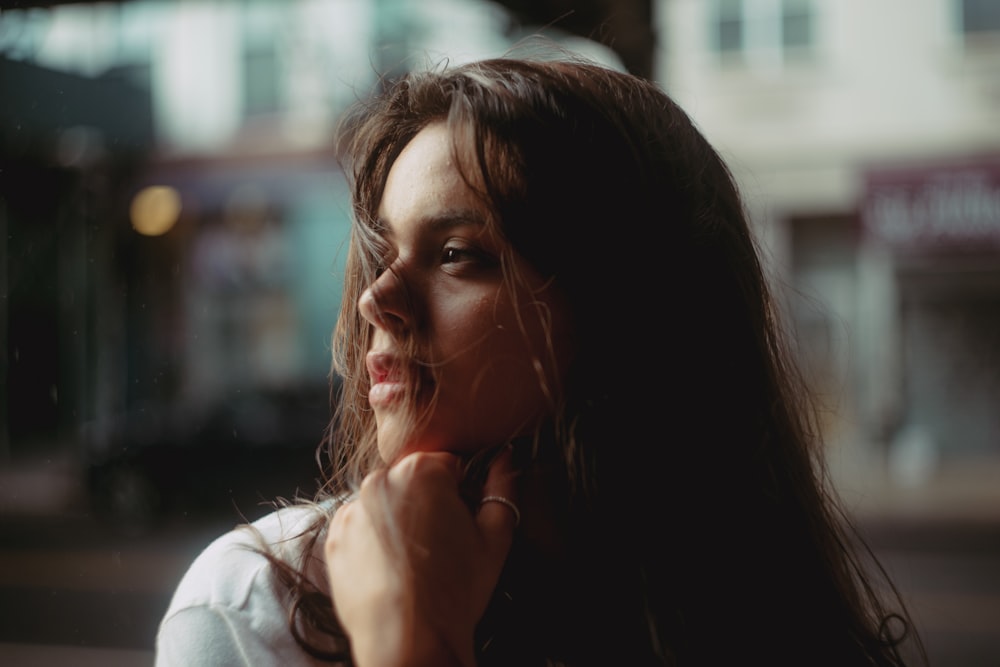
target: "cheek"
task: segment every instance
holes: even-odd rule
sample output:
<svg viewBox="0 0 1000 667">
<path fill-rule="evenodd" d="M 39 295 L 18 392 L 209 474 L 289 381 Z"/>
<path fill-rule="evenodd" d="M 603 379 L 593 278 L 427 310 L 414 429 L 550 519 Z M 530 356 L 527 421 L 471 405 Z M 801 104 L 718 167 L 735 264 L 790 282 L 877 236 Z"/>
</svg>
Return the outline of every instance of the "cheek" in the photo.
<svg viewBox="0 0 1000 667">
<path fill-rule="evenodd" d="M 472 382 L 482 390 L 484 381 L 506 383 L 508 391 L 513 381 L 520 388 L 526 380 L 538 384 L 537 370 L 539 362 L 545 369 L 551 383 L 561 372 L 559 362 L 554 369 L 550 345 L 559 342 L 551 337 L 558 334 L 561 324 L 558 314 L 548 302 L 540 308 L 529 296 L 521 296 L 517 309 L 501 287 L 460 299 L 441 299 L 431 316 L 427 330 L 432 359 L 440 364 L 439 368 L 442 378 L 452 376 L 451 381 Z"/>
<path fill-rule="evenodd" d="M 546 393 L 561 376 L 560 364 L 553 364 L 550 327 L 543 321 L 536 305 L 524 305 L 519 312 L 505 303 L 500 303 L 498 308 L 483 316 L 489 320 L 491 328 L 485 337 L 480 351 L 482 367 L 488 369 L 497 390 L 521 395 L 521 400 L 533 401 L 535 396 L 547 386 Z"/>
<path fill-rule="evenodd" d="M 461 299 L 442 300 L 441 305 L 431 313 L 427 328 L 428 342 L 434 354 L 434 359 L 443 362 L 468 353 L 473 353 L 489 341 L 494 330 L 506 326 L 504 322 L 498 321 L 497 314 L 498 299 L 495 293 L 482 293 Z"/>
</svg>

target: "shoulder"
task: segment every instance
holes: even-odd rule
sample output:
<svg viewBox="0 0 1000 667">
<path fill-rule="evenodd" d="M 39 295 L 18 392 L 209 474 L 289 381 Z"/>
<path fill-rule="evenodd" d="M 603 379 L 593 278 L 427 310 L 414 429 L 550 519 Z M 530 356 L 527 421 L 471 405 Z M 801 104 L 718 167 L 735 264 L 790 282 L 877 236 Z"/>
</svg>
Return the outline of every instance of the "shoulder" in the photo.
<svg viewBox="0 0 1000 667">
<path fill-rule="evenodd" d="M 297 567 L 310 545 L 309 536 L 316 531 L 314 526 L 332 511 L 333 504 L 319 506 L 299 505 L 279 509 L 250 524 L 239 526 L 215 539 L 193 561 L 179 583 L 160 626 L 157 638 L 158 664 L 176 664 L 166 657 L 173 654 L 183 657 L 191 654 L 212 655 L 218 660 L 226 656 L 271 654 L 277 656 L 299 650 L 287 626 L 287 593 L 275 584 L 270 561 L 262 552 L 267 551 Z"/>
<path fill-rule="evenodd" d="M 217 538 L 202 551 L 192 563 L 177 587 L 171 607 L 172 609 L 191 604 L 207 604 L 242 607 L 249 604 L 249 594 L 259 586 L 261 575 L 269 571 L 269 562 L 261 550 L 271 550 L 280 555 L 293 556 L 304 535 L 322 511 L 310 506 L 293 506 L 276 510 L 251 524 L 241 525 Z"/>
</svg>

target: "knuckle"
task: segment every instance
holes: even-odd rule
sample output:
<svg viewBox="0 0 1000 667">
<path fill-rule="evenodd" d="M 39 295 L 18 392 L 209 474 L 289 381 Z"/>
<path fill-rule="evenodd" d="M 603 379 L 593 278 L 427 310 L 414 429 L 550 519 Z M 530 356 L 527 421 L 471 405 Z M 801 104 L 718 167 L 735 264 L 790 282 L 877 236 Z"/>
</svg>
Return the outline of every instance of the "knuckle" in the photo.
<svg viewBox="0 0 1000 667">
<path fill-rule="evenodd" d="M 401 463 L 405 466 L 403 471 L 406 476 L 414 481 L 437 483 L 454 480 L 454 474 L 452 470 L 453 459 L 451 455 L 440 452 L 416 452 L 405 457 Z"/>
</svg>

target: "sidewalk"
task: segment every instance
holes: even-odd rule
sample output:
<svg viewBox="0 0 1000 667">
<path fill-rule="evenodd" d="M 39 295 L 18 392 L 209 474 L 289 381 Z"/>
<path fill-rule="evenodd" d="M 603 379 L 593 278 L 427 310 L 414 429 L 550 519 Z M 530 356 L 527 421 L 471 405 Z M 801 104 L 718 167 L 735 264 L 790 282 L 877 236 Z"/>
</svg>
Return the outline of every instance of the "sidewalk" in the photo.
<svg viewBox="0 0 1000 667">
<path fill-rule="evenodd" d="M 940 524 L 952 522 L 964 524 L 992 525 L 1000 528 L 1000 457 L 988 458 L 937 465 L 918 475 L 903 478 L 875 465 L 848 473 L 842 471 L 838 480 L 835 475 L 835 483 L 846 507 L 861 521 L 892 521 Z"/>
<path fill-rule="evenodd" d="M 995 525 L 1000 531 L 1000 456 L 978 460 L 949 463 L 904 479 L 893 477 L 884 465 L 851 458 L 846 466 L 831 465 L 831 477 L 846 509 L 862 522 L 894 522 L 939 524 L 952 522 L 968 525 Z M 0 463 L 0 516 L 74 515 L 88 512 L 88 499 L 83 470 L 71 457 L 54 455 L 11 463 Z"/>
<path fill-rule="evenodd" d="M 26 460 L 0 462 L 0 516 L 31 516 L 61 514 L 78 514 L 87 510 L 88 502 L 85 480 L 85 472 L 69 455 L 55 454 Z"/>
<path fill-rule="evenodd" d="M 1000 459 L 929 468 L 922 476 L 894 477 L 883 467 L 856 463 L 831 471 L 845 507 L 893 578 L 912 612 L 935 665 L 954 667 L 993 667 L 1000 652 L 1000 638 L 994 623 L 1000 608 Z M 136 540 L 108 540 L 92 531 L 82 474 L 71 459 L 41 459 L 0 466 L 0 519 L 6 520 L 7 554 L 0 550 L 0 569 L 8 574 L 0 584 L 0 593 L 6 587 L 22 614 L 22 622 L 34 628 L 56 613 L 92 620 L 101 627 L 92 627 L 82 620 L 72 626 L 96 646 L 108 616 L 128 619 L 126 636 L 137 624 L 147 628 L 140 636 L 152 637 L 151 627 L 165 607 L 172 583 L 218 528 L 186 525 L 183 531 L 168 531 Z M 47 640 L 11 634 L 6 644 L 0 642 L 0 664 L 101 664 L 140 667 L 153 664 L 151 649 L 135 650 L 136 646 L 76 649 L 60 635 Z M 103 617 L 90 611 L 98 607 Z M 134 635 L 123 637 L 134 644 Z"/>
<path fill-rule="evenodd" d="M 151 667 L 154 663 L 154 656 L 152 651 L 64 646 L 52 646 L 8 643 L 0 643 L 0 664 L 22 667 L 50 667 L 58 665 L 72 665 L 76 667 Z"/>
</svg>

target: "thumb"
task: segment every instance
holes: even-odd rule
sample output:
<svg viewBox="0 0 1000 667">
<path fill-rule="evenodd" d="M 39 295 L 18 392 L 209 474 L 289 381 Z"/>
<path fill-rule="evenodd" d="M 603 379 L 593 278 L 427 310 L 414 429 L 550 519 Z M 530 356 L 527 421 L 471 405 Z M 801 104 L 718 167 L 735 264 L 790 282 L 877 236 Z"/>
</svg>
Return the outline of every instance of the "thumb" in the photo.
<svg viewBox="0 0 1000 667">
<path fill-rule="evenodd" d="M 520 521 L 519 498 L 517 483 L 518 473 L 514 467 L 511 447 L 509 445 L 503 448 L 490 466 L 484 486 L 482 500 L 478 510 L 476 520 L 486 547 L 488 555 L 498 570 L 502 567 L 512 543 L 514 531 Z"/>
</svg>

